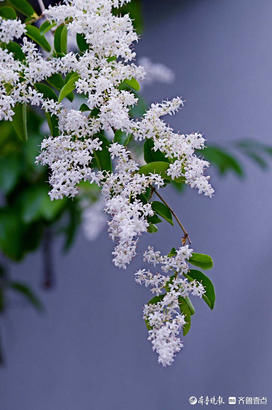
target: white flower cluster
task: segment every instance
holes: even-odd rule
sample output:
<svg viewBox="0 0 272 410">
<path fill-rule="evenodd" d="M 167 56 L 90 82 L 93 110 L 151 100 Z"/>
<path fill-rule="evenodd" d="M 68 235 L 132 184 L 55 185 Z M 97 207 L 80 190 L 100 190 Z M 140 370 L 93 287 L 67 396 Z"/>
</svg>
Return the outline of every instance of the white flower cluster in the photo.
<svg viewBox="0 0 272 410">
<path fill-rule="evenodd" d="M 0 42 L 8 43 L 9 42 L 15 39 L 17 39 L 21 37 L 25 32 L 25 25 L 18 20 L 6 20 L 1 17 L 0 18 Z"/>
<path fill-rule="evenodd" d="M 102 193 L 105 199 L 105 210 L 111 217 L 109 224 L 109 232 L 112 239 L 119 241 L 113 252 L 114 259 L 113 260 L 116 266 L 124 268 L 127 266 L 135 255 L 136 251 L 137 238 L 141 233 L 146 232 L 149 224 L 146 218 L 154 214 L 150 203 L 145 204 L 138 199 L 139 195 L 145 192 L 147 188 L 153 186 L 161 187 L 165 183 L 160 175 L 154 174 L 147 176 L 137 173 L 139 168 L 136 162 L 130 158 L 129 153 L 121 144 L 113 143 L 110 148 L 112 159 L 116 158 L 115 172 L 107 175 L 103 184 Z"/>
<path fill-rule="evenodd" d="M 136 246 L 139 236 L 148 230 L 149 224 L 148 219 L 155 214 L 150 203 L 141 199 L 148 189 L 161 188 L 166 183 L 160 174 L 139 172 L 140 168 L 129 149 L 116 142 L 109 143 L 108 148 L 113 164 L 113 171 L 97 170 L 99 163 L 97 159 L 103 148 L 104 135 L 114 135 L 117 131 L 131 135 L 137 141 L 151 139 L 154 143 L 154 150 L 163 153 L 169 162 L 167 173 L 169 179 L 183 181 L 207 196 L 212 196 L 213 190 L 204 171 L 209 164 L 195 155 L 195 150 L 204 148 L 204 139 L 199 133 L 186 135 L 176 133 L 160 117 L 175 113 L 184 102 L 179 98 L 152 105 L 142 118 L 132 119 L 129 112 L 138 100 L 135 93 L 126 85 L 144 79 L 145 69 L 133 63 L 135 56 L 133 44 L 138 39 L 129 16 L 114 15 L 113 9 L 131 0 L 64 0 L 64 4 L 50 7 L 42 13 L 54 24 L 66 24 L 70 36 L 80 34 L 87 45 L 86 50 L 79 53 L 69 50 L 66 56 L 39 52 L 36 46 L 25 35 L 25 26 L 17 20 L 5 20 L 0 17 L 0 42 L 5 43 L 21 37 L 23 59 L 19 60 L 4 47 L 0 48 L 0 119 L 12 121 L 15 105 L 28 104 L 41 107 L 58 126 L 57 136 L 44 137 L 37 161 L 50 168 L 51 199 L 78 196 L 78 185 L 82 180 L 98 184 L 101 188 L 106 213 L 111 217 L 108 223 L 110 236 L 117 243 L 113 252 L 114 265 L 125 269 L 136 253 Z M 136 273 L 137 281 L 151 287 L 152 293 L 162 297 L 158 303 L 145 306 L 144 315 L 150 326 L 149 337 L 163 365 L 170 364 L 182 345 L 178 335 L 184 323 L 184 317 L 179 312 L 179 298 L 191 294 L 202 295 L 204 290 L 201 284 L 187 281 L 182 275 L 189 268 L 186 262 L 192 251 L 187 247 L 181 247 L 173 258 L 162 256 L 150 248 L 145 254 L 145 260 L 154 264 L 160 263 L 165 274 L 171 271 L 175 277 L 170 280 L 168 276 L 143 270 Z M 45 82 L 54 75 L 59 75 L 68 82 L 67 76 L 74 76 L 74 90 L 85 103 L 83 112 L 77 106 L 69 107 L 61 99 L 45 97 L 37 83 Z M 163 293 L 166 286 L 171 290 Z"/>
<path fill-rule="evenodd" d="M 152 104 L 150 109 L 144 114 L 144 118 L 136 123 L 135 132 L 135 138 L 141 141 L 148 138 L 154 140 L 154 150 L 163 152 L 171 162 L 167 174 L 173 179 L 180 178 L 184 178 L 184 182 L 194 188 L 198 189 L 199 193 L 204 193 L 204 195 L 211 197 L 214 191 L 209 182 L 209 176 L 203 176 L 204 169 L 209 166 L 209 163 L 197 157 L 193 152 L 197 149 L 203 149 L 205 140 L 202 135 L 198 133 L 186 135 L 175 133 L 172 128 L 167 125 L 160 117 L 167 115 L 173 115 L 183 104 L 182 100 L 178 97 L 170 101 L 165 101 L 160 104 Z"/>
<path fill-rule="evenodd" d="M 176 353 L 180 351 L 183 346 L 179 336 L 182 329 L 186 322 L 185 316 L 180 310 L 180 298 L 184 298 L 190 295 L 194 295 L 202 297 L 205 292 L 203 285 L 195 280 L 190 282 L 182 274 L 187 273 L 189 268 L 187 262 L 192 254 L 192 250 L 187 245 L 178 249 L 176 255 L 171 257 L 162 255 L 151 247 L 144 253 L 144 260 L 154 266 L 161 265 L 161 269 L 164 274 L 158 273 L 154 274 L 144 268 L 135 273 L 137 283 L 151 288 L 151 292 L 157 296 L 148 304 L 144 305 L 144 317 L 149 329 L 149 335 L 148 339 L 152 344 L 153 350 L 157 352 L 158 356 L 158 361 L 164 366 L 171 365 L 174 359 Z"/>
</svg>

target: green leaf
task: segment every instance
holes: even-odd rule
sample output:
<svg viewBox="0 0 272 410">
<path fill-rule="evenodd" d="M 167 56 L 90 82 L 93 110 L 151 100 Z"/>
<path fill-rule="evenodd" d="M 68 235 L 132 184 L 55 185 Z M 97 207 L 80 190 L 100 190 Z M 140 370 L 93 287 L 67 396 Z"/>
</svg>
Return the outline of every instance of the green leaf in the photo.
<svg viewBox="0 0 272 410">
<path fill-rule="evenodd" d="M 196 280 L 201 283 L 204 287 L 205 289 L 205 293 L 202 298 L 206 302 L 208 306 L 212 309 L 214 308 L 215 300 L 215 292 L 214 287 L 210 279 L 204 274 L 200 271 L 196 270 L 190 270 L 185 276 L 190 280 Z"/>
<path fill-rule="evenodd" d="M 171 212 L 168 207 L 164 204 L 158 201 L 153 201 L 151 205 L 152 205 L 153 212 L 154 211 L 168 222 L 172 225 L 173 225 L 172 215 Z"/>
<path fill-rule="evenodd" d="M 21 207 L 22 211 L 22 218 L 25 223 L 29 223 L 38 220 L 41 216 L 41 211 L 45 198 L 48 194 L 47 187 L 38 185 L 31 186 L 23 192 L 20 198 Z"/>
<path fill-rule="evenodd" d="M 40 27 L 39 29 L 41 34 L 42 35 L 46 34 L 49 31 L 54 27 L 57 25 L 54 23 L 50 23 L 47 19 Z"/>
<path fill-rule="evenodd" d="M 13 54 L 14 58 L 18 60 L 23 61 L 25 58 L 25 56 L 20 45 L 17 43 L 12 41 L 6 44 L 5 45 L 5 49 L 6 49 Z"/>
<path fill-rule="evenodd" d="M 50 85 L 54 87 L 58 90 L 60 90 L 65 84 L 65 82 L 62 77 L 61 74 L 56 73 L 54 74 L 46 79 L 46 80 Z"/>
<path fill-rule="evenodd" d="M 144 144 L 144 158 L 147 164 L 155 161 L 161 161 L 169 163 L 168 159 L 165 156 L 160 150 L 154 151 L 154 141 L 150 138 L 146 140 Z"/>
<path fill-rule="evenodd" d="M 191 301 L 189 297 L 188 296 L 184 298 L 189 308 L 191 315 L 194 315 L 195 314 L 195 310 L 194 306 Z"/>
<path fill-rule="evenodd" d="M 0 209 L 0 247 L 2 252 L 8 257 L 13 260 L 17 261 L 23 258 L 24 251 L 22 246 L 23 230 L 23 225 L 17 210 L 10 207 Z"/>
<path fill-rule="evenodd" d="M 153 224 L 149 224 L 148 228 L 147 229 L 148 232 L 151 233 L 156 233 L 158 230 L 157 226 Z"/>
<path fill-rule="evenodd" d="M 121 15 L 129 14 L 131 18 L 134 27 L 137 33 L 138 34 L 142 34 L 143 30 L 143 18 L 142 1 L 140 0 L 134 0 L 133 2 L 124 4 L 121 8 L 117 8 L 117 9 L 113 8 L 113 14 L 119 16 L 121 12 Z"/>
<path fill-rule="evenodd" d="M 22 167 L 22 163 L 21 159 L 18 155 L 14 154 L 10 154 L 0 158 L 0 186 L 2 193 L 6 194 L 10 192 L 15 186 L 19 178 Z"/>
<path fill-rule="evenodd" d="M 192 255 L 190 259 L 189 258 L 189 263 L 193 264 L 192 265 L 200 267 L 204 269 L 211 269 L 213 266 L 213 262 L 212 258 L 208 255 L 199 253 L 192 253 Z"/>
<path fill-rule="evenodd" d="M 161 294 L 163 295 L 154 296 L 151 300 L 149 300 L 148 304 L 156 304 L 161 301 L 162 301 L 165 296 L 165 294 Z"/>
<path fill-rule="evenodd" d="M 47 192 L 47 194 L 43 200 L 40 211 L 41 215 L 45 219 L 50 222 L 56 219 L 64 209 L 64 208 L 66 204 L 66 199 L 52 200 L 50 198 L 48 194 Z"/>
<path fill-rule="evenodd" d="M 102 133 L 98 135 L 99 138 L 102 142 L 102 150 L 98 151 L 94 151 L 94 158 L 98 169 L 108 171 L 112 171 L 112 163 L 110 155 L 108 148 L 109 148 L 110 144 L 106 137 Z"/>
<path fill-rule="evenodd" d="M 124 83 L 136 91 L 140 91 L 141 88 L 139 83 L 138 82 L 135 78 L 130 78 L 132 79 L 128 79 L 124 80 Z"/>
<path fill-rule="evenodd" d="M 0 16 L 6 19 L 16 19 L 16 13 L 14 9 L 10 7 L 4 6 L 0 8 Z"/>
<path fill-rule="evenodd" d="M 197 152 L 207 160 L 213 164 L 218 168 L 219 173 L 224 174 L 229 170 L 233 171 L 235 173 L 239 176 L 243 176 L 244 173 L 242 168 L 240 164 L 236 158 L 224 150 L 216 146 L 213 146 L 209 145 L 204 150 L 200 150 Z"/>
<path fill-rule="evenodd" d="M 24 104 L 17 104 L 14 108 L 15 116 L 14 114 L 12 124 L 17 135 L 22 141 L 27 141 L 28 137 L 27 128 L 27 106 Z"/>
<path fill-rule="evenodd" d="M 39 311 L 43 311 L 44 309 L 42 302 L 40 300 L 29 286 L 22 282 L 12 281 L 14 282 L 11 282 L 9 288 L 19 293 L 26 298 L 29 303 Z"/>
<path fill-rule="evenodd" d="M 168 257 L 172 257 L 176 256 L 177 252 L 175 248 L 172 248 L 168 255 Z"/>
<path fill-rule="evenodd" d="M 185 299 L 186 298 L 184 298 L 180 296 L 178 300 L 179 302 L 179 307 L 181 314 L 183 314 L 185 318 L 185 322 L 186 322 L 183 327 L 183 336 L 187 335 L 190 329 L 191 325 L 191 312 L 189 307 Z"/>
<path fill-rule="evenodd" d="M 114 137 L 113 142 L 116 142 L 122 145 L 127 146 L 130 141 L 131 141 L 133 137 L 132 134 L 128 134 L 120 130 L 117 130 Z"/>
<path fill-rule="evenodd" d="M 72 92 L 73 92 L 75 88 L 75 84 L 78 79 L 79 79 L 79 75 L 77 73 L 73 73 L 70 77 L 66 84 L 64 85 L 60 91 L 58 102 L 60 102 Z"/>
<path fill-rule="evenodd" d="M 27 0 L 9 0 L 9 3 L 11 3 L 13 7 L 19 11 L 22 14 L 28 17 L 38 17 L 34 10 Z"/>
<path fill-rule="evenodd" d="M 83 103 L 82 105 L 81 103 L 80 110 L 81 112 L 85 112 L 90 111 L 90 108 L 86 105 L 88 104 Z"/>
<path fill-rule="evenodd" d="M 45 113 L 49 128 L 52 135 L 53 136 L 58 136 L 59 134 L 58 121 L 58 117 L 56 115 L 52 115 L 49 113 Z"/>
<path fill-rule="evenodd" d="M 258 165 L 263 169 L 267 169 L 268 167 L 268 166 L 267 162 L 263 159 L 261 155 L 260 155 L 255 152 L 250 151 L 248 150 L 244 150 L 244 153 Z"/>
<path fill-rule="evenodd" d="M 162 178 L 169 180 L 170 178 L 167 174 L 166 172 L 169 166 L 169 163 L 164 162 L 160 161 L 154 161 L 156 162 L 151 162 L 147 164 L 142 166 L 139 170 L 139 173 L 146 175 L 148 175 L 152 173 L 158 174 L 162 176 Z"/>
<path fill-rule="evenodd" d="M 185 190 L 186 186 L 187 185 L 183 182 L 176 182 L 176 180 L 172 180 L 174 181 L 171 181 L 171 184 L 176 190 L 177 191 L 180 193 L 181 193 Z"/>
<path fill-rule="evenodd" d="M 85 39 L 84 35 L 79 33 L 76 35 L 76 39 L 79 50 L 83 53 L 89 49 L 89 46 Z"/>
<path fill-rule="evenodd" d="M 137 96 L 138 100 L 137 104 L 131 108 L 129 112 L 131 117 L 135 118 L 139 118 L 143 116 L 146 112 L 148 108 L 148 107 L 144 99 L 139 95 Z"/>
<path fill-rule="evenodd" d="M 66 237 L 63 249 L 65 252 L 69 250 L 75 239 L 77 231 L 78 232 L 80 224 L 81 224 L 81 210 L 79 206 L 77 201 L 71 201 L 71 199 L 68 203 L 66 208 L 67 212 L 68 221 L 67 225 L 64 230 L 65 235 Z"/>
<path fill-rule="evenodd" d="M 67 37 L 68 31 L 66 25 L 62 24 L 56 29 L 54 37 L 54 47 L 57 54 L 64 55 L 67 53 Z"/>
<path fill-rule="evenodd" d="M 150 216 L 147 218 L 148 222 L 153 223 L 151 224 L 156 224 L 162 222 L 162 220 L 155 214 L 152 216 Z"/>
<path fill-rule="evenodd" d="M 38 28 L 34 26 L 28 24 L 27 26 L 26 24 L 26 35 L 35 42 L 46 51 L 49 52 L 51 51 L 51 47 L 49 43 L 46 38 L 42 35 L 41 34 Z"/>
<path fill-rule="evenodd" d="M 58 98 L 56 94 L 50 87 L 43 83 L 36 83 L 35 86 L 36 90 L 43 94 L 44 97 L 55 101 L 58 101 Z"/>
</svg>

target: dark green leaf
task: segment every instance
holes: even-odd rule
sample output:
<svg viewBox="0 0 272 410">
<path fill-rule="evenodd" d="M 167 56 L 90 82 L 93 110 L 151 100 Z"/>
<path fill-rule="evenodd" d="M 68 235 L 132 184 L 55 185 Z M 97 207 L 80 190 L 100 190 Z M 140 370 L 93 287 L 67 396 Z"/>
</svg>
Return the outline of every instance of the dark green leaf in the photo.
<svg viewBox="0 0 272 410">
<path fill-rule="evenodd" d="M 39 311 L 43 311 L 44 309 L 42 302 L 40 300 L 29 286 L 22 282 L 20 282 L 14 281 L 10 283 L 10 288 L 15 291 L 19 293 L 26 298 L 29 303 Z"/>
<path fill-rule="evenodd" d="M 53 23 L 50 23 L 47 19 L 40 27 L 39 29 L 41 34 L 42 35 L 46 34 L 49 31 L 57 24 Z"/>
<path fill-rule="evenodd" d="M 2 208 L 0 211 L 0 246 L 1 250 L 5 255 L 13 260 L 17 261 L 22 259 L 24 253 L 22 240 L 23 236 L 23 225 L 17 210 L 12 208 Z"/>
<path fill-rule="evenodd" d="M 147 218 L 148 222 L 153 223 L 151 224 L 156 224 L 162 222 L 162 220 L 155 214 L 152 216 L 150 216 Z"/>
<path fill-rule="evenodd" d="M 152 209 L 163 218 L 172 225 L 173 225 L 172 215 L 171 212 L 168 207 L 164 204 L 158 201 L 153 201 L 151 205 L 152 205 Z"/>
<path fill-rule="evenodd" d="M 183 327 L 183 336 L 187 335 L 190 329 L 191 325 L 191 312 L 189 307 L 184 297 L 179 297 L 179 306 L 181 314 L 183 314 L 185 318 L 185 324 Z"/>
<path fill-rule="evenodd" d="M 138 100 L 137 104 L 130 109 L 130 114 L 133 118 L 137 118 L 142 117 L 145 113 L 147 111 L 148 107 L 145 101 L 141 96 L 137 96 Z"/>
<path fill-rule="evenodd" d="M 65 82 L 60 74 L 56 73 L 54 74 L 45 80 L 50 84 L 50 85 L 54 87 L 58 90 L 60 90 L 65 84 Z"/>
<path fill-rule="evenodd" d="M 121 12 L 121 15 L 129 14 L 132 20 L 133 25 L 137 33 L 140 34 L 143 32 L 143 20 L 142 1 L 140 0 L 134 0 L 133 2 L 124 4 L 121 8 L 113 9 L 113 13 L 119 16 Z"/>
<path fill-rule="evenodd" d="M 149 300 L 148 304 L 156 304 L 161 301 L 162 301 L 165 296 L 165 294 L 161 294 L 163 295 L 154 296 L 151 300 Z"/>
<path fill-rule="evenodd" d="M 141 167 L 140 166 L 139 173 L 146 175 L 148 175 L 152 173 L 158 174 L 162 176 L 162 178 L 167 179 L 169 180 L 170 178 L 167 174 L 166 172 L 169 166 L 169 163 L 164 162 L 160 161 L 155 161 L 157 162 L 151 162 Z"/>
<path fill-rule="evenodd" d="M 27 106 L 24 104 L 17 104 L 14 108 L 15 116 L 14 114 L 12 124 L 17 135 L 22 141 L 27 141 L 28 137 L 27 128 Z"/>
<path fill-rule="evenodd" d="M 45 98 L 51 99 L 55 101 L 58 101 L 58 98 L 56 94 L 50 87 L 43 83 L 37 83 L 36 85 L 35 83 L 35 88 L 41 93 L 42 93 Z"/>
<path fill-rule="evenodd" d="M 60 102 L 72 92 L 73 92 L 75 88 L 75 84 L 78 79 L 79 79 L 79 75 L 77 73 L 73 73 L 70 77 L 66 84 L 64 85 L 60 91 L 59 97 L 58 100 Z"/>
<path fill-rule="evenodd" d="M 48 194 L 47 187 L 44 185 L 35 185 L 31 186 L 23 192 L 20 198 L 22 213 L 23 222 L 28 223 L 33 222 L 41 217 L 43 203 Z"/>
<path fill-rule="evenodd" d="M 0 158 L 0 186 L 2 193 L 6 194 L 10 192 L 15 186 L 18 180 L 22 168 L 22 164 L 21 159 L 18 155 L 14 154 L 10 154 Z"/>
<path fill-rule="evenodd" d="M 27 0 L 9 0 L 9 1 L 15 9 L 16 9 L 22 14 L 28 17 L 37 17 L 37 15 L 32 7 Z"/>
<path fill-rule="evenodd" d="M 212 310 L 214 308 L 215 300 L 215 292 L 214 287 L 210 279 L 200 271 L 196 270 L 191 270 L 186 274 L 185 275 L 186 277 L 191 280 L 196 280 L 201 283 L 204 287 L 205 289 L 205 294 L 203 295 L 203 299 L 208 305 Z"/>
<path fill-rule="evenodd" d="M 49 128 L 50 128 L 50 133 L 51 131 L 52 136 L 58 136 L 59 134 L 58 121 L 58 117 L 56 115 L 52 115 L 49 113 L 45 113 Z"/>
<path fill-rule="evenodd" d="M 127 146 L 130 141 L 131 141 L 133 137 L 132 134 L 128 134 L 120 130 L 117 130 L 115 133 L 114 139 L 113 141 L 125 146 Z"/>
<path fill-rule="evenodd" d="M 9 52 L 13 53 L 14 58 L 18 60 L 23 61 L 25 58 L 25 56 L 20 45 L 17 43 L 12 41 L 6 44 L 5 45 L 5 50 L 6 48 Z"/>
<path fill-rule="evenodd" d="M 40 245 L 43 238 L 44 228 L 44 223 L 40 220 L 37 221 L 26 225 L 25 226 L 25 227 L 22 240 L 22 246 L 24 253 L 36 251 Z"/>
<path fill-rule="evenodd" d="M 63 55 L 67 53 L 67 37 L 68 31 L 66 25 L 62 24 L 56 29 L 54 37 L 54 47 L 57 54 Z"/>
<path fill-rule="evenodd" d="M 82 105 L 81 103 L 80 110 L 81 112 L 85 112 L 90 111 L 90 109 L 84 102 Z"/>
<path fill-rule="evenodd" d="M 30 38 L 40 46 L 46 51 L 49 52 L 51 51 L 51 47 L 46 38 L 42 35 L 41 34 L 38 28 L 34 26 L 28 24 L 27 26 L 26 24 L 26 35 Z"/>
<path fill-rule="evenodd" d="M 76 39 L 79 50 L 83 53 L 87 50 L 88 50 L 89 46 L 85 39 L 84 35 L 79 33 L 76 35 Z"/>
<path fill-rule="evenodd" d="M 144 144 L 144 158 L 147 163 L 155 162 L 158 161 L 169 162 L 168 160 L 162 152 L 158 150 L 156 151 L 154 151 L 154 141 L 151 139 L 147 139 Z"/>
<path fill-rule="evenodd" d="M 213 266 L 213 262 L 212 258 L 208 255 L 199 253 L 192 253 L 192 255 L 189 261 L 192 265 L 200 267 L 204 269 L 211 269 Z"/>
<path fill-rule="evenodd" d="M 172 248 L 168 255 L 168 257 L 172 257 L 176 256 L 177 252 L 175 248 Z"/>
<path fill-rule="evenodd" d="M 94 156 L 96 163 L 97 168 L 101 170 L 110 171 L 112 171 L 112 163 L 110 155 L 108 148 L 109 148 L 110 144 L 106 137 L 101 133 L 98 137 L 102 142 L 102 150 L 100 151 L 94 151 Z"/>
<path fill-rule="evenodd" d="M 201 155 L 207 160 L 217 167 L 220 173 L 224 174 L 229 170 L 233 171 L 235 173 L 239 176 L 243 176 L 243 170 L 240 164 L 236 158 L 235 157 L 224 150 L 218 147 L 209 145 L 203 150 L 198 151 L 200 155 Z"/>
<path fill-rule="evenodd" d="M 55 200 L 51 200 L 48 194 L 48 192 L 43 201 L 40 212 L 41 212 L 41 216 L 45 218 L 47 221 L 51 221 L 57 218 L 64 208 L 67 200 L 63 199 Z"/>
<path fill-rule="evenodd" d="M 68 251 L 72 245 L 74 241 L 81 222 L 81 215 L 80 208 L 77 203 L 76 201 L 69 201 L 67 208 L 66 206 L 67 211 L 68 221 L 67 225 L 64 230 L 66 237 L 63 250 Z"/>
<path fill-rule="evenodd" d="M 0 8 L 0 16 L 6 19 L 16 19 L 16 13 L 14 9 L 10 7 L 4 6 Z"/>
</svg>

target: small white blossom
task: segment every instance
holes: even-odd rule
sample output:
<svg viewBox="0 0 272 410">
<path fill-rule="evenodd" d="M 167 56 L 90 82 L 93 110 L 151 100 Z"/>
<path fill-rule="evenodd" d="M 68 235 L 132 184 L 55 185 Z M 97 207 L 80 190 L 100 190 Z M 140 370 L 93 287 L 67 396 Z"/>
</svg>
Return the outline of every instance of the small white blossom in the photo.
<svg viewBox="0 0 272 410">
<path fill-rule="evenodd" d="M 158 272 L 154 274 L 148 270 L 142 269 L 135 273 L 135 279 L 138 284 L 150 287 L 151 293 L 160 298 L 155 301 L 144 306 L 144 318 L 149 327 L 148 338 L 152 344 L 153 350 L 157 352 L 158 356 L 158 361 L 164 366 L 171 365 L 177 352 L 179 352 L 183 345 L 180 339 L 180 333 L 186 322 L 183 314 L 181 314 L 179 307 L 179 299 L 190 295 L 202 297 L 205 292 L 203 285 L 196 281 L 189 282 L 183 274 L 187 272 L 189 268 L 187 261 L 191 256 L 193 251 L 187 246 L 183 246 L 177 250 L 175 255 L 171 257 L 164 255 L 150 247 L 144 254 L 144 261 L 156 266 L 161 265 L 162 274 Z"/>
</svg>

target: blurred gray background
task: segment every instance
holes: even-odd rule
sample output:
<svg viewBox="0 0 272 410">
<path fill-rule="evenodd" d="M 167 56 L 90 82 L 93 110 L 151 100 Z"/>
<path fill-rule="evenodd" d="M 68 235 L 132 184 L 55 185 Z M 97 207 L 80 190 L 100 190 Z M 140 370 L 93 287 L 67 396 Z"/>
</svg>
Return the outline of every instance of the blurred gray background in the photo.
<svg viewBox="0 0 272 410">
<path fill-rule="evenodd" d="M 0 372 L 0 410 L 176 410 L 193 408 L 188 403 L 188 396 L 212 395 L 267 396 L 270 402 L 266 408 L 272 408 L 271 382 L 272 368 L 271 348 L 272 334 L 271 318 L 272 182 L 272 171 L 263 172 L 249 161 L 245 161 L 247 174 L 244 182 L 230 175 L 222 180 L 211 170 L 216 194 L 212 201 L 187 190 L 183 196 L 170 189 L 168 198 L 190 232 L 194 249 L 214 256 L 215 267 L 210 273 L 216 286 L 217 300 L 213 313 L 200 301 L 196 301 L 197 308 L 190 333 L 184 339 L 184 348 L 171 368 L 161 368 L 147 338 L 147 332 L 142 317 L 142 306 L 150 297 L 149 293 L 134 282 L 133 274 L 141 262 L 138 258 L 129 269 L 123 271 L 113 268 L 111 257 L 112 244 L 105 232 L 95 242 L 87 242 L 81 234 L 70 254 L 64 256 L 57 244 L 55 248 L 57 279 L 56 288 L 50 292 L 39 291 L 42 269 L 40 255 L 28 258 L 22 267 L 14 265 L 13 278 L 28 278 L 38 291 L 47 308 L 43 315 L 39 315 L 28 306 L 13 306 L 2 324 L 7 364 Z M 272 0 L 214 0 L 154 2 L 147 0 L 145 4 L 145 32 L 137 48 L 139 56 L 148 56 L 155 62 L 162 62 L 175 70 L 176 82 L 171 85 L 155 84 L 144 89 L 145 98 L 149 101 L 181 95 L 186 101 L 186 107 L 170 121 L 180 131 L 202 131 L 210 142 L 223 142 L 227 144 L 236 139 L 247 137 L 253 137 L 272 144 L 272 46 Z M 160 226 L 159 235 L 142 237 L 139 249 L 144 250 L 149 242 L 165 251 L 179 243 L 180 232 L 166 223 Z"/>
</svg>

